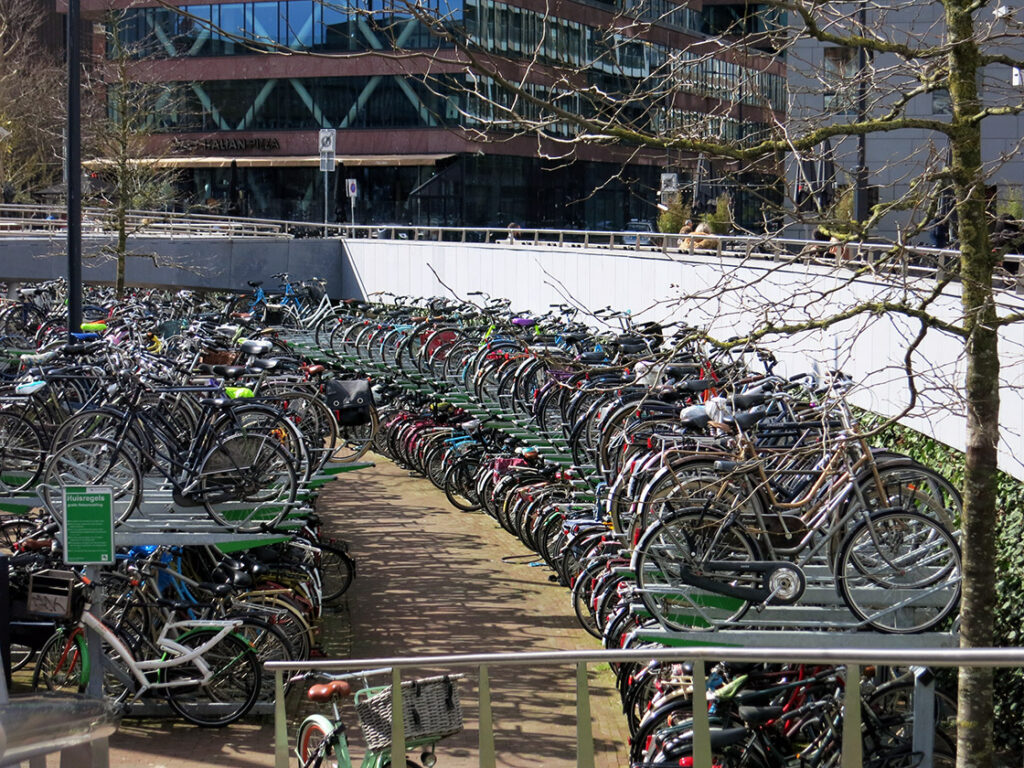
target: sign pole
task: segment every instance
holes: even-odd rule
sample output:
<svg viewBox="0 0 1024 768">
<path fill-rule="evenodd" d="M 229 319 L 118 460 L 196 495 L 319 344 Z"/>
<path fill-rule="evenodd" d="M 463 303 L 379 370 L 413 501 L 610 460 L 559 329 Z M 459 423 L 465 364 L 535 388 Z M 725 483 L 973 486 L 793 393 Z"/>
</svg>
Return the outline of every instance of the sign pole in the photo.
<svg viewBox="0 0 1024 768">
<path fill-rule="evenodd" d="M 321 129 L 319 133 L 320 167 L 323 173 L 324 191 L 324 228 L 323 232 L 325 239 L 328 235 L 329 211 L 329 173 L 335 171 L 336 129 Z"/>
</svg>

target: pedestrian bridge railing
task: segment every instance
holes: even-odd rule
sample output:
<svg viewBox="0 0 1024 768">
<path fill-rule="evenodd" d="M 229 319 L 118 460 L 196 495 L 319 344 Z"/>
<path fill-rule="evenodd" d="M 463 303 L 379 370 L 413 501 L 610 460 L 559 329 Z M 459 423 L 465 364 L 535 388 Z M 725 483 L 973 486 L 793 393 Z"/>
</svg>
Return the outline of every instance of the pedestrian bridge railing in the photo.
<svg viewBox="0 0 1024 768">
<path fill-rule="evenodd" d="M 843 633 L 829 633 L 837 642 L 831 647 L 779 648 L 697 647 L 682 649 L 661 648 L 620 651 L 568 651 L 430 656 L 298 662 L 268 662 L 264 667 L 275 675 L 275 768 L 287 768 L 290 762 L 284 689 L 285 674 L 307 671 L 342 673 L 390 667 L 393 687 L 392 743 L 405 745 L 401 684 L 403 669 L 476 670 L 479 693 L 479 768 L 495 768 L 496 760 L 491 703 L 490 670 L 505 667 L 573 667 L 576 681 L 577 768 L 594 768 L 594 744 L 591 721 L 588 667 L 598 664 L 657 661 L 687 661 L 693 664 L 693 701 L 706 700 L 705 665 L 710 661 L 845 665 L 842 768 L 863 768 L 861 728 L 861 666 L 915 667 L 913 751 L 926 756 L 922 765 L 931 765 L 934 701 L 927 667 L 1024 667 L 1024 648 L 944 649 L 922 649 L 914 636 L 884 638 L 891 646 L 860 650 L 841 647 Z M 710 722 L 706 708 L 694 707 L 694 768 L 711 768 Z M 392 768 L 406 768 L 405 749 L 393 749 Z M 808 643 L 817 642 L 809 632 Z"/>
</svg>

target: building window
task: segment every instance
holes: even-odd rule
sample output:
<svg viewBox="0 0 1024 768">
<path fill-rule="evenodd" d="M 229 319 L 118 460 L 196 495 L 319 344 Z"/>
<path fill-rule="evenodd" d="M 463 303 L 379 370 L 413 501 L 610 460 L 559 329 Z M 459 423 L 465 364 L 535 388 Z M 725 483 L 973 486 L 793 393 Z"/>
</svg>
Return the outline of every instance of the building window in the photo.
<svg viewBox="0 0 1024 768">
<path fill-rule="evenodd" d="M 857 76 L 857 50 L 847 47 L 830 47 L 824 49 L 823 75 L 825 88 L 824 95 L 824 106 L 826 111 L 839 114 L 849 115 L 854 113 L 856 80 Z"/>
<path fill-rule="evenodd" d="M 941 89 L 932 92 L 932 113 L 938 115 L 950 115 L 952 112 L 949 91 L 946 89 Z"/>
</svg>

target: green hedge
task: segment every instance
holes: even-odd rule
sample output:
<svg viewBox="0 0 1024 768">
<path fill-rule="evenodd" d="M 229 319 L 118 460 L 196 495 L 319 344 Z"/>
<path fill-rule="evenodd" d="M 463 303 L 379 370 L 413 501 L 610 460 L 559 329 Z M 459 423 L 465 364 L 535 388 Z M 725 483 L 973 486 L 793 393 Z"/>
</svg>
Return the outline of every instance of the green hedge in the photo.
<svg viewBox="0 0 1024 768">
<path fill-rule="evenodd" d="M 997 484 L 997 506 L 1000 511 L 997 552 L 997 583 L 998 599 L 995 632 L 997 646 L 1024 646 L 1024 483 L 1000 471 Z M 963 453 L 907 427 L 895 425 L 888 428 L 871 442 L 875 445 L 901 452 L 941 473 L 958 487 L 962 487 L 965 457 Z M 994 728 L 997 748 L 1019 754 L 1024 747 L 1021 725 L 1024 721 L 1024 670 L 1000 668 L 995 673 L 995 697 L 996 719 Z"/>
</svg>

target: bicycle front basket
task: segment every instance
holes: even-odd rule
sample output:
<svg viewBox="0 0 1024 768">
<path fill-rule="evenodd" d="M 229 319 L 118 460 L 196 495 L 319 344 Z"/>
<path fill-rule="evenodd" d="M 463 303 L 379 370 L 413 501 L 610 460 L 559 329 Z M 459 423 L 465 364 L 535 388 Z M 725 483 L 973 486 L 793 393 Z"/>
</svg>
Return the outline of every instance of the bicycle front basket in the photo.
<svg viewBox="0 0 1024 768">
<path fill-rule="evenodd" d="M 406 744 L 434 741 L 459 732 L 463 729 L 463 719 L 457 684 L 462 675 L 449 675 L 402 682 L 403 714 Z M 377 693 L 363 698 L 358 696 L 355 705 L 367 746 L 375 751 L 390 748 L 392 738 L 391 732 L 392 712 L 392 689 L 390 685 Z"/>
</svg>

